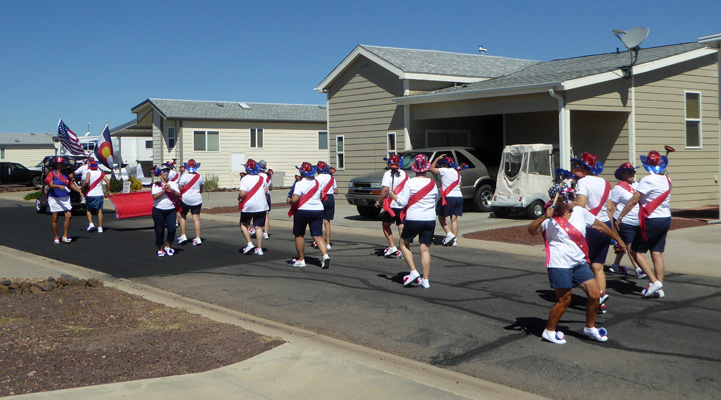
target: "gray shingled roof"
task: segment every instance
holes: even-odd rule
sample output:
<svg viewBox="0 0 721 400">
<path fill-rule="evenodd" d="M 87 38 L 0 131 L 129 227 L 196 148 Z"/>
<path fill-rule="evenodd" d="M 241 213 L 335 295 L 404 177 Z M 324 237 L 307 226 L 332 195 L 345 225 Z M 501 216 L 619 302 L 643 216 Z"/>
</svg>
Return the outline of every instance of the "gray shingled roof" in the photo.
<svg viewBox="0 0 721 400">
<path fill-rule="evenodd" d="M 363 45 L 358 46 L 363 48 L 407 73 L 418 73 L 467 77 L 490 78 L 507 75 L 533 64 L 537 63 L 537 61 L 473 54 L 454 53 L 439 51 L 397 48 Z"/>
<path fill-rule="evenodd" d="M 6 146 L 19 145 L 46 145 L 53 146 L 53 137 L 54 135 L 46 133 L 0 133 L 0 145 Z"/>
<path fill-rule="evenodd" d="M 321 105 L 272 104 L 266 103 L 247 103 L 220 101 L 203 101 L 158 99 L 152 98 L 143 102 L 139 106 L 148 102 L 155 106 L 166 118 L 177 119 L 224 120 L 276 121 L 293 122 L 327 122 L 326 106 Z M 245 109 L 241 104 L 248 105 Z"/>
<path fill-rule="evenodd" d="M 596 75 L 616 70 L 629 65 L 630 57 L 627 51 L 622 52 L 540 62 L 534 64 L 524 69 L 509 75 L 489 80 L 417 95 L 415 97 L 421 97 L 425 95 L 440 93 L 462 93 L 468 91 L 473 91 L 509 89 L 547 83 L 552 84 Z M 635 65 L 640 65 L 703 48 L 704 45 L 696 43 L 681 44 L 643 49 L 639 50 L 638 59 Z"/>
</svg>

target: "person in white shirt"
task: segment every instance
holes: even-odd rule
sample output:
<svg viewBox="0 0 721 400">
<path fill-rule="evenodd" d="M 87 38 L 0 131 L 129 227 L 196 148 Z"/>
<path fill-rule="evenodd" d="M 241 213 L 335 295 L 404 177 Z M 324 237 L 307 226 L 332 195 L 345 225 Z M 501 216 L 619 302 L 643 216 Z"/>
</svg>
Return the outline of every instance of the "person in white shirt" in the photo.
<svg viewBox="0 0 721 400">
<path fill-rule="evenodd" d="M 201 164 L 196 162 L 194 159 L 191 159 L 179 169 L 185 169 L 186 172 L 181 174 L 178 183 L 181 194 L 181 200 L 180 221 L 181 235 L 178 239 L 178 245 L 188 241 L 186 234 L 187 222 L 187 215 L 190 211 L 193 220 L 196 237 L 192 241 L 193 246 L 202 245 L 201 234 L 200 214 L 202 206 L 202 191 L 204 183 L 204 179 L 197 171 Z"/>
<path fill-rule="evenodd" d="M 160 257 L 174 255 L 174 250 L 171 246 L 176 232 L 176 216 L 177 210 L 180 204 L 180 193 L 177 183 L 169 181 L 169 175 L 172 165 L 168 163 L 163 163 L 160 168 L 154 168 L 153 175 L 161 179 L 152 185 L 151 190 L 153 201 L 152 217 L 154 222 L 154 228 L 156 236 L 157 256 Z M 165 230 L 167 226 L 167 238 L 165 238 Z"/>
<path fill-rule="evenodd" d="M 246 246 L 243 250 L 243 254 L 249 254 L 252 250 L 255 255 L 263 256 L 262 243 L 264 237 L 263 232 L 266 216 L 269 207 L 266 196 L 267 189 L 265 178 L 260 175 L 261 167 L 252 159 L 248 159 L 244 166 L 247 174 L 241 179 L 239 188 L 238 197 L 240 212 L 240 225 L 242 233 L 247 242 Z M 256 235 L 257 247 L 253 245 L 249 227 L 251 223 L 254 227 Z"/>
<path fill-rule="evenodd" d="M 261 172 L 258 174 L 264 177 L 266 184 L 266 198 L 269 208 L 266 213 L 266 217 L 262 235 L 264 240 L 269 238 L 269 233 L 270 215 L 269 215 L 271 204 L 271 198 L 270 191 L 273 190 L 272 177 L 274 173 L 272 169 L 267 169 L 267 163 L 265 160 L 261 160 L 257 162 L 261 168 Z"/>
<path fill-rule="evenodd" d="M 398 228 L 399 238 L 403 230 L 404 226 L 401 216 L 402 207 L 388 195 L 391 190 L 397 195 L 403 190 L 409 178 L 408 174 L 403 169 L 403 159 L 397 154 L 392 154 L 383 159 L 388 163 L 388 171 L 385 172 L 382 179 L 382 188 L 378 199 L 375 203 L 376 208 L 383 208 L 384 212 L 382 218 L 382 227 L 384 235 L 389 245 L 383 252 L 383 257 L 390 257 L 403 258 L 402 252 L 396 247 L 391 226 L 394 222 Z"/>
<path fill-rule="evenodd" d="M 611 221 L 606 210 L 608 198 L 612 187 L 605 179 L 598 176 L 603 170 L 603 166 L 594 154 L 585 152 L 577 159 L 571 159 L 572 172 L 577 180 L 576 188 L 577 194 L 576 205 L 584 208 L 589 211 L 601 222 L 611 229 Z M 605 302 L 608 298 L 606 291 L 606 279 L 603 267 L 606 259 L 611 242 L 610 238 L 595 230 L 589 232 L 587 238 L 589 245 L 589 257 L 592 269 L 601 291 L 601 314 L 606 312 Z"/>
<path fill-rule="evenodd" d="M 86 188 L 86 213 L 89 223 L 86 229 L 89 232 L 95 229 L 99 233 L 103 233 L 103 205 L 104 195 L 103 182 L 108 188 L 111 183 L 103 171 L 98 170 L 98 163 L 92 160 L 89 164 L 89 169 L 81 187 Z M 98 222 L 97 229 L 93 223 L 92 216 L 95 212 L 98 216 Z"/>
<path fill-rule="evenodd" d="M 639 204 L 639 222 L 642 239 L 632 244 L 632 249 L 639 253 L 637 259 L 639 265 L 647 275 L 649 282 L 647 288 L 642 291 L 642 296 L 647 297 L 653 296 L 663 298 L 665 294 L 662 289 L 665 272 L 665 264 L 663 258 L 665 247 L 666 237 L 671 224 L 670 195 L 672 184 L 667 175 L 668 157 L 660 155 L 657 151 L 653 150 L 646 156 L 640 156 L 643 167 L 652 175 L 642 178 L 638 185 L 634 194 L 628 202 L 619 216 L 619 222 L 624 221 L 635 206 Z M 654 268 L 653 271 L 643 255 L 650 250 Z"/>
<path fill-rule="evenodd" d="M 619 235 L 626 244 L 626 248 L 620 249 L 613 264 L 609 269 L 610 272 L 624 275 L 628 275 L 628 269 L 620 265 L 620 262 L 623 257 L 624 253 L 628 253 L 629 258 L 635 267 L 637 254 L 631 247 L 633 242 L 641 238 L 639 229 L 638 212 L 638 207 L 637 205 L 622 224 L 618 224 L 618 217 L 628 201 L 629 201 L 635 192 L 638 184 L 635 180 L 636 173 L 635 168 L 629 161 L 619 166 L 614 175 L 619 182 L 612 189 L 608 200 L 607 209 L 610 218 L 614 221 L 613 228 Z M 636 267 L 635 271 L 637 279 L 642 279 L 646 277 L 641 268 Z"/>
<path fill-rule="evenodd" d="M 338 187 L 334 178 L 330 172 L 330 168 L 326 162 L 319 160 L 316 166 L 318 172 L 316 178 L 322 191 L 321 194 L 321 198 L 324 209 L 324 214 L 323 221 L 325 230 L 324 237 L 327 250 L 331 250 L 331 222 L 334 218 L 335 210 L 335 204 L 334 195 L 338 194 Z M 316 242 L 313 242 L 313 247 L 317 248 L 318 246 Z"/>
<path fill-rule="evenodd" d="M 575 204 L 575 190 L 570 188 L 565 183 L 553 185 L 548 194 L 552 200 L 558 195 L 556 204 L 548 207 L 543 215 L 529 224 L 528 230 L 531 235 L 543 234 L 546 245 L 547 259 L 546 266 L 550 284 L 556 295 L 556 301 L 550 311 L 546 327 L 542 335 L 542 339 L 558 344 L 566 344 L 565 333 L 556 330 L 558 322 L 570 305 L 573 287 L 578 286 L 588 295 L 584 333 L 587 337 L 602 342 L 609 340 L 605 328 L 597 329 L 595 325 L 599 308 L 600 290 L 597 282 L 588 264 L 588 245 L 585 239 L 590 228 L 612 238 L 623 245 L 621 238 L 606 225 L 593 216 L 588 210 Z"/>
<path fill-rule="evenodd" d="M 402 191 L 397 196 L 393 191 L 389 191 L 389 195 L 399 206 L 403 207 L 402 216 L 404 226 L 401 236 L 400 248 L 410 270 L 410 274 L 405 276 L 403 285 L 406 286 L 414 282 L 428 290 L 429 286 L 429 277 L 431 264 L 430 247 L 435 229 L 436 211 L 436 204 L 438 197 L 438 190 L 433 180 L 425 175 L 432 167 L 425 154 L 417 154 L 410 169 L 417 173 L 415 177 L 409 179 Z M 417 235 L 420 244 L 421 260 L 423 271 L 423 277 L 417 272 L 412 253 L 409 247 Z"/>
<path fill-rule="evenodd" d="M 441 202 L 438 206 L 438 220 L 446 235 L 442 242 L 443 246 L 457 246 L 457 239 L 459 227 L 458 221 L 458 217 L 462 216 L 463 210 L 463 199 L 461 189 L 462 182 L 460 170 L 467 168 L 467 166 L 459 166 L 452 157 L 449 157 L 445 154 L 440 154 L 433 162 L 430 171 L 434 174 L 438 176 L 441 188 Z M 448 216 L 451 220 L 450 227 L 446 219 Z"/>
<path fill-rule="evenodd" d="M 303 162 L 299 168 L 302 179 L 296 182 L 291 199 L 290 198 L 291 209 L 288 216 L 293 216 L 293 234 L 295 237 L 295 245 L 298 255 L 296 259 L 292 260 L 293 266 L 300 268 L 305 267 L 304 250 L 305 245 L 304 238 L 306 228 L 309 227 L 311 235 L 316 242 L 322 255 L 321 268 L 326 269 L 330 267 L 330 258 L 327 253 L 327 249 L 325 241 L 322 234 L 324 211 L 322 200 L 322 189 L 319 183 L 315 178 L 317 168 L 308 162 Z"/>
<path fill-rule="evenodd" d="M 86 179 L 87 175 L 89 171 L 89 165 L 91 162 L 95 162 L 94 158 L 91 156 L 84 161 L 83 165 L 76 169 L 74 173 L 76 177 L 78 177 L 80 183 L 82 184 Z"/>
</svg>

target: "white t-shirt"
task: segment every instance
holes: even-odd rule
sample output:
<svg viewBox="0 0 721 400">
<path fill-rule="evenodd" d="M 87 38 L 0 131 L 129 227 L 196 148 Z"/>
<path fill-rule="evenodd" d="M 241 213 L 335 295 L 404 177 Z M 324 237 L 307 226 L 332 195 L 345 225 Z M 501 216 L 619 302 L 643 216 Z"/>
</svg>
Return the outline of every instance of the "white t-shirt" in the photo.
<svg viewBox="0 0 721 400">
<path fill-rule="evenodd" d="M 628 201 L 629 201 L 634 194 L 619 185 L 615 185 L 611 191 L 609 198 L 616 204 L 613 217 L 617 220 Z M 638 226 L 639 224 L 638 216 L 639 208 L 638 203 L 624 218 L 622 222 L 627 225 Z M 630 186 L 635 189 L 639 183 L 634 181 Z"/>
<path fill-rule="evenodd" d="M 413 221 L 434 221 L 436 218 L 436 212 L 435 208 L 439 193 L 437 188 L 434 183 L 433 189 L 421 199 L 417 202 L 409 207 L 406 213 L 406 220 Z M 417 176 L 408 180 L 398 197 L 398 204 L 402 207 L 406 206 L 411 196 L 418 192 L 430 182 L 434 182 L 430 178 Z"/>
<path fill-rule="evenodd" d="M 76 169 L 74 173 L 76 177 L 80 178 L 80 182 L 84 182 L 90 170 L 89 171 L 89 167 L 87 164 L 83 164 L 83 165 Z"/>
<path fill-rule="evenodd" d="M 440 174 L 441 188 L 443 190 L 449 186 L 454 182 L 460 178 L 460 172 L 452 168 L 447 168 L 443 167 L 438 169 Z M 451 191 L 446 197 L 462 197 L 461 187 L 462 179 Z"/>
<path fill-rule="evenodd" d="M 382 180 L 382 186 L 387 187 L 391 190 L 395 190 L 396 187 L 407 177 L 407 173 L 404 171 L 399 169 L 398 172 L 401 174 L 393 179 L 392 174 L 393 170 L 389 170 L 384 173 Z M 393 199 L 390 204 L 391 208 L 403 208 Z"/>
<path fill-rule="evenodd" d="M 190 206 L 194 206 L 202 204 L 202 195 L 200 190 L 204 182 L 204 178 L 198 174 L 194 173 L 186 173 L 181 175 L 178 182 L 179 187 L 187 185 L 195 176 L 199 176 L 198 180 L 190 187 L 184 187 L 185 191 L 182 196 L 182 201 L 186 204 Z"/>
<path fill-rule="evenodd" d="M 272 181 L 269 175 L 265 172 L 260 172 L 258 175 L 264 178 L 264 192 L 269 192 L 270 189 L 272 185 Z"/>
<path fill-rule="evenodd" d="M 586 209 L 589 210 L 596 208 L 602 200 L 602 197 L 606 187 L 607 181 L 603 178 L 591 175 L 587 175 L 587 176 L 579 180 L 576 185 L 577 195 L 585 195 L 587 198 Z M 599 221 L 604 222 L 610 221 L 607 214 L 606 201 L 605 201 L 596 217 Z"/>
<path fill-rule="evenodd" d="M 239 191 L 247 191 L 246 197 L 249 195 L 252 188 L 256 186 L 260 179 L 263 183 L 258 190 L 254 193 L 252 197 L 246 200 L 243 206 L 242 212 L 262 212 L 270 210 L 268 204 L 265 194 L 266 192 L 266 185 L 263 177 L 259 175 L 247 175 L 241 179 L 240 184 Z"/>
<path fill-rule="evenodd" d="M 101 179 L 100 183 L 97 184 L 92 190 L 88 191 L 87 196 L 94 197 L 104 196 L 103 187 L 103 180 Z M 89 187 L 104 174 L 102 171 L 96 170 L 89 170 L 86 175 L 90 177 L 87 188 L 91 188 Z"/>
<path fill-rule="evenodd" d="M 313 196 L 306 202 L 297 209 L 299 210 L 324 210 L 321 198 L 322 187 L 319 186 Z M 298 195 L 302 197 L 306 193 L 312 190 L 316 183 L 316 179 L 311 179 L 303 178 L 296 183 L 293 193 L 293 195 Z"/>
<path fill-rule="evenodd" d="M 642 178 L 637 187 L 637 191 L 641 193 L 640 205 L 645 206 L 652 201 L 661 195 L 669 189 L 669 181 L 666 175 L 652 174 L 643 178 Z M 670 195 L 646 218 L 666 218 L 671 217 L 670 206 Z"/>
<path fill-rule="evenodd" d="M 547 219 L 542 223 L 541 227 L 544 232 L 549 246 L 550 256 L 547 268 L 571 268 L 585 261 L 585 254 L 563 229 L 552 219 Z M 595 218 L 590 212 L 583 208 L 576 206 L 572 211 L 569 223 L 581 232 L 585 238 L 586 235 L 586 229 L 594 224 Z"/>
<path fill-rule="evenodd" d="M 173 203 L 163 189 L 162 182 L 159 182 L 152 185 L 151 194 L 154 195 L 161 191 L 165 193 L 157 199 L 154 199 L 153 207 L 162 210 L 168 210 L 176 208 Z M 178 186 L 176 182 L 168 182 L 169 186 L 175 191 L 179 191 Z"/>
<path fill-rule="evenodd" d="M 325 186 L 326 186 L 332 177 L 332 175 L 323 173 L 321 173 L 316 175 L 316 179 L 319 183 L 321 191 Z M 337 187 L 337 183 L 334 178 L 334 182 L 326 193 L 328 195 L 334 195 L 334 191 Z"/>
<path fill-rule="evenodd" d="M 179 174 L 178 173 L 176 170 L 170 170 L 168 174 L 168 180 L 177 183 L 179 179 L 180 178 L 177 178 Z"/>
</svg>

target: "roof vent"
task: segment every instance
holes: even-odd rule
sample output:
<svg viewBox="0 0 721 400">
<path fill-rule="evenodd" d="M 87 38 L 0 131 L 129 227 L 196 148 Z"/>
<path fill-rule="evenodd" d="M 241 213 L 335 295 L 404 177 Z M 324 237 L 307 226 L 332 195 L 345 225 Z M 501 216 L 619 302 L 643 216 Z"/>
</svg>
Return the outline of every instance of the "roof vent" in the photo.
<svg viewBox="0 0 721 400">
<path fill-rule="evenodd" d="M 249 110 L 252 108 L 246 103 L 240 102 L 242 103 L 238 103 L 240 107 L 244 110 Z"/>
<path fill-rule="evenodd" d="M 219 102 L 218 102 L 215 104 L 219 107 L 224 107 L 224 104 Z"/>
</svg>

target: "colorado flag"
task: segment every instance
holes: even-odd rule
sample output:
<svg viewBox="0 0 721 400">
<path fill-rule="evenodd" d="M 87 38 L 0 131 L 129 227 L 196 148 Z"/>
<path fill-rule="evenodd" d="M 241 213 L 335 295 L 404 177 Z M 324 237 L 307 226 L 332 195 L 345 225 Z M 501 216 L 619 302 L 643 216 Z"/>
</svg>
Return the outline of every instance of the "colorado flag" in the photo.
<svg viewBox="0 0 721 400">
<path fill-rule="evenodd" d="M 114 165 L 113 156 L 114 152 L 112 143 L 108 127 L 108 124 L 106 124 L 101 134 L 97 140 L 94 152 L 97 160 L 108 168 L 112 170 Z"/>
</svg>

